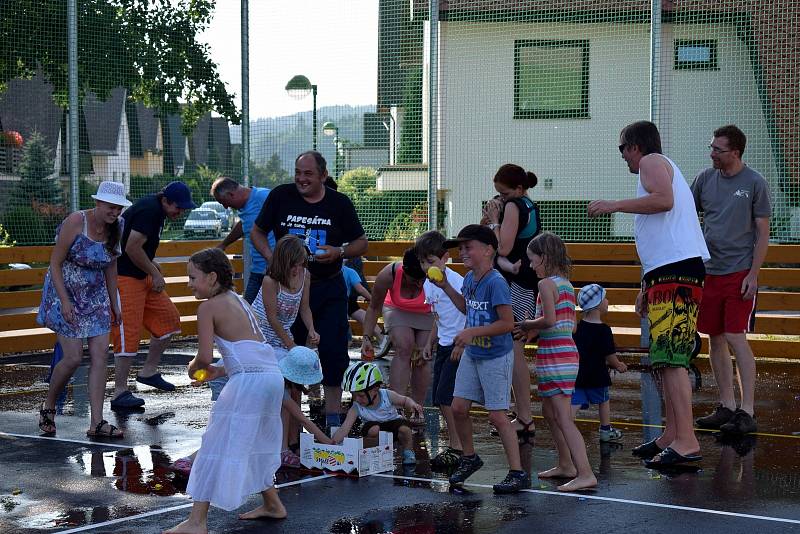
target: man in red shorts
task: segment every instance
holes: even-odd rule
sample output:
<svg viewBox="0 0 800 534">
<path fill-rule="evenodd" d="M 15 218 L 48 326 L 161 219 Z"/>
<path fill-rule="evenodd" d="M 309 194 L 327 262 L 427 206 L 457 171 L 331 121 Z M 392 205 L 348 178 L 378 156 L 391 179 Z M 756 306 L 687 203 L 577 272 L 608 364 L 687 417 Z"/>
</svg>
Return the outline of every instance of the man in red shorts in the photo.
<svg viewBox="0 0 800 534">
<path fill-rule="evenodd" d="M 703 212 L 704 234 L 711 257 L 705 265 L 707 273 L 697 326 L 699 331 L 710 335 L 710 358 L 715 378 L 720 390 L 720 402 L 712 414 L 695 420 L 698 426 L 734 434 L 754 433 L 757 428 L 754 416 L 755 358 L 745 335 L 753 329 L 759 271 L 766 256 L 769 238 L 770 197 L 766 180 L 742 161 L 746 140 L 744 133 L 733 124 L 715 130 L 709 149 L 713 167 L 698 174 L 691 187 L 698 212 Z M 733 371 L 729 345 L 735 353 L 742 404 L 737 408 L 733 385 Z"/>
<path fill-rule="evenodd" d="M 112 329 L 115 355 L 115 390 L 111 405 L 112 410 L 122 410 L 141 407 L 145 400 L 134 396 L 128 388 L 127 381 L 133 357 L 138 353 L 139 342 L 143 327 L 151 334 L 148 355 L 142 368 L 137 375 L 137 382 L 170 392 L 176 387 L 163 379 L 157 369 L 164 351 L 173 335 L 180 332 L 180 314 L 165 290 L 165 280 L 157 263 L 153 261 L 160 242 L 160 235 L 166 218 L 176 219 L 185 211 L 196 207 L 191 198 L 191 192 L 185 183 L 176 181 L 169 183 L 161 192 L 141 198 L 123 213 L 124 225 L 121 244 L 124 252 L 117 262 L 119 295 L 121 303 L 122 322 Z"/>
</svg>

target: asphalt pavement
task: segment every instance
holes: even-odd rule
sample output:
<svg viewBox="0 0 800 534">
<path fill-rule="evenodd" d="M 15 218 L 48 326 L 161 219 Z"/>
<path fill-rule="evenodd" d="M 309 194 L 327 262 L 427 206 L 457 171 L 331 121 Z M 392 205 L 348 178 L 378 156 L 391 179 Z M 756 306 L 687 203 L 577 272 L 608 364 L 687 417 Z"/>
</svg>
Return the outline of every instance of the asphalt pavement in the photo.
<svg viewBox="0 0 800 534">
<path fill-rule="evenodd" d="M 541 418 L 536 418 L 536 436 L 520 443 L 524 468 L 533 474 L 533 488 L 513 496 L 494 496 L 490 485 L 503 479 L 508 469 L 499 439 L 491 436 L 485 411 L 475 408 L 476 449 L 486 464 L 458 493 L 449 488 L 444 474 L 430 472 L 429 460 L 444 444 L 438 410 L 426 407 L 426 426 L 414 434 L 418 465 L 404 468 L 397 459 L 395 472 L 360 478 L 334 476 L 317 471 L 282 469 L 276 479 L 290 517 L 281 521 L 240 522 L 234 512 L 211 509 L 208 529 L 214 532 L 272 532 L 393 533 L 586 532 L 800 532 L 800 435 L 800 364 L 773 363 L 760 366 L 756 405 L 760 434 L 729 440 L 710 432 L 699 432 L 703 458 L 698 468 L 662 472 L 645 469 L 629 449 L 659 434 L 660 404 L 649 374 L 634 371 L 614 377 L 611 417 L 624 436 L 618 445 L 598 442 L 596 411 L 579 412 L 579 422 L 599 484 L 597 490 L 573 495 L 556 492 L 554 482 L 537 479 L 535 472 L 554 466 L 555 454 L 550 434 Z M 106 419 L 125 430 L 125 439 L 115 441 L 89 440 L 85 434 L 88 427 L 87 366 L 78 369 L 56 421 L 59 430 L 55 438 L 40 437 L 36 412 L 47 388 L 48 354 L 0 359 L 0 533 L 87 532 L 142 533 L 159 532 L 184 520 L 191 506 L 184 480 L 166 466 L 198 448 L 211 405 L 209 388 L 192 388 L 184 370 L 193 346 L 184 342 L 166 355 L 162 374 L 179 387 L 171 394 L 131 383 L 133 389 L 147 400 L 144 410 L 120 415 L 107 409 Z M 704 385 L 695 395 L 695 416 L 709 412 L 716 398 L 708 363 L 701 363 Z M 304 408 L 316 419 L 322 418 L 317 404 L 306 401 Z M 258 506 L 257 494 L 239 512 Z M 542 413 L 537 401 L 533 414 Z M 108 394 L 114 385 L 109 377 Z"/>
</svg>

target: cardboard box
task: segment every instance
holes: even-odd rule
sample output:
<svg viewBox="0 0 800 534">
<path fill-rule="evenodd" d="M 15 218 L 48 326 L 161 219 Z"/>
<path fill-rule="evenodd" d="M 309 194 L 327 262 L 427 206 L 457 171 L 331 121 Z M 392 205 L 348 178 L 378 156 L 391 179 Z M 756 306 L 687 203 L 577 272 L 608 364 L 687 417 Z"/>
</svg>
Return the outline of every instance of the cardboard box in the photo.
<svg viewBox="0 0 800 534">
<path fill-rule="evenodd" d="M 350 474 L 355 472 L 359 477 L 393 470 L 393 458 L 394 454 L 393 441 L 393 435 L 389 432 L 380 431 L 378 439 L 378 445 L 374 447 L 364 447 L 362 438 L 345 438 L 341 445 L 328 445 L 315 442 L 313 435 L 302 431 L 300 438 L 300 455 L 301 463 L 304 467 L 322 469 L 330 471 L 339 471 Z M 335 432 L 335 428 L 330 431 Z"/>
</svg>

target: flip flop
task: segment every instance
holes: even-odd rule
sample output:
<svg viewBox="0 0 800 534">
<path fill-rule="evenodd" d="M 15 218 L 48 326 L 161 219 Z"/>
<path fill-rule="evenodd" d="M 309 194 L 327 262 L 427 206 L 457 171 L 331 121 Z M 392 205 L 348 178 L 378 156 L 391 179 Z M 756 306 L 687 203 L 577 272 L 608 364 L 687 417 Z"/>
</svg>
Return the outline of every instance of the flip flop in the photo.
<svg viewBox="0 0 800 534">
<path fill-rule="evenodd" d="M 664 449 L 658 446 L 655 439 L 653 441 L 647 442 L 636 447 L 632 451 L 632 455 L 645 459 L 650 459 L 657 455 L 661 453 Z"/>
<path fill-rule="evenodd" d="M 682 455 L 670 447 L 666 447 L 662 452 L 651 459 L 645 461 L 645 467 L 652 468 L 666 467 L 689 463 L 697 462 L 702 460 L 702 456 L 698 454 L 694 454 Z"/>
</svg>

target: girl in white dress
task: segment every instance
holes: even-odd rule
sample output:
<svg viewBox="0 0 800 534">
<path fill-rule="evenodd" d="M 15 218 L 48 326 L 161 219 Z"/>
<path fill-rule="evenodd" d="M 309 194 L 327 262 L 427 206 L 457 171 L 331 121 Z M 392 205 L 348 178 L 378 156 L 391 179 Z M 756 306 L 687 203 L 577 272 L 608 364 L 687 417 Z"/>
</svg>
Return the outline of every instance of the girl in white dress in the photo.
<svg viewBox="0 0 800 534">
<path fill-rule="evenodd" d="M 242 519 L 285 518 L 287 514 L 274 486 L 274 475 L 280 464 L 282 426 L 280 415 L 284 381 L 272 349 L 264 340 L 252 311 L 246 302 L 233 291 L 233 270 L 225 254 L 220 249 L 206 249 L 193 255 L 188 263 L 189 285 L 197 299 L 206 299 L 197 309 L 198 337 L 198 355 L 187 365 L 190 378 L 200 369 L 206 370 L 205 381 L 228 375 L 229 380 L 212 409 L 207 429 L 190 474 L 187 490 L 194 502 L 189 518 L 166 532 L 173 533 L 206 533 L 209 504 L 229 511 L 240 507 L 252 493 L 261 492 L 263 505 L 238 517 Z M 223 356 L 224 367 L 211 366 L 214 342 Z"/>
</svg>

